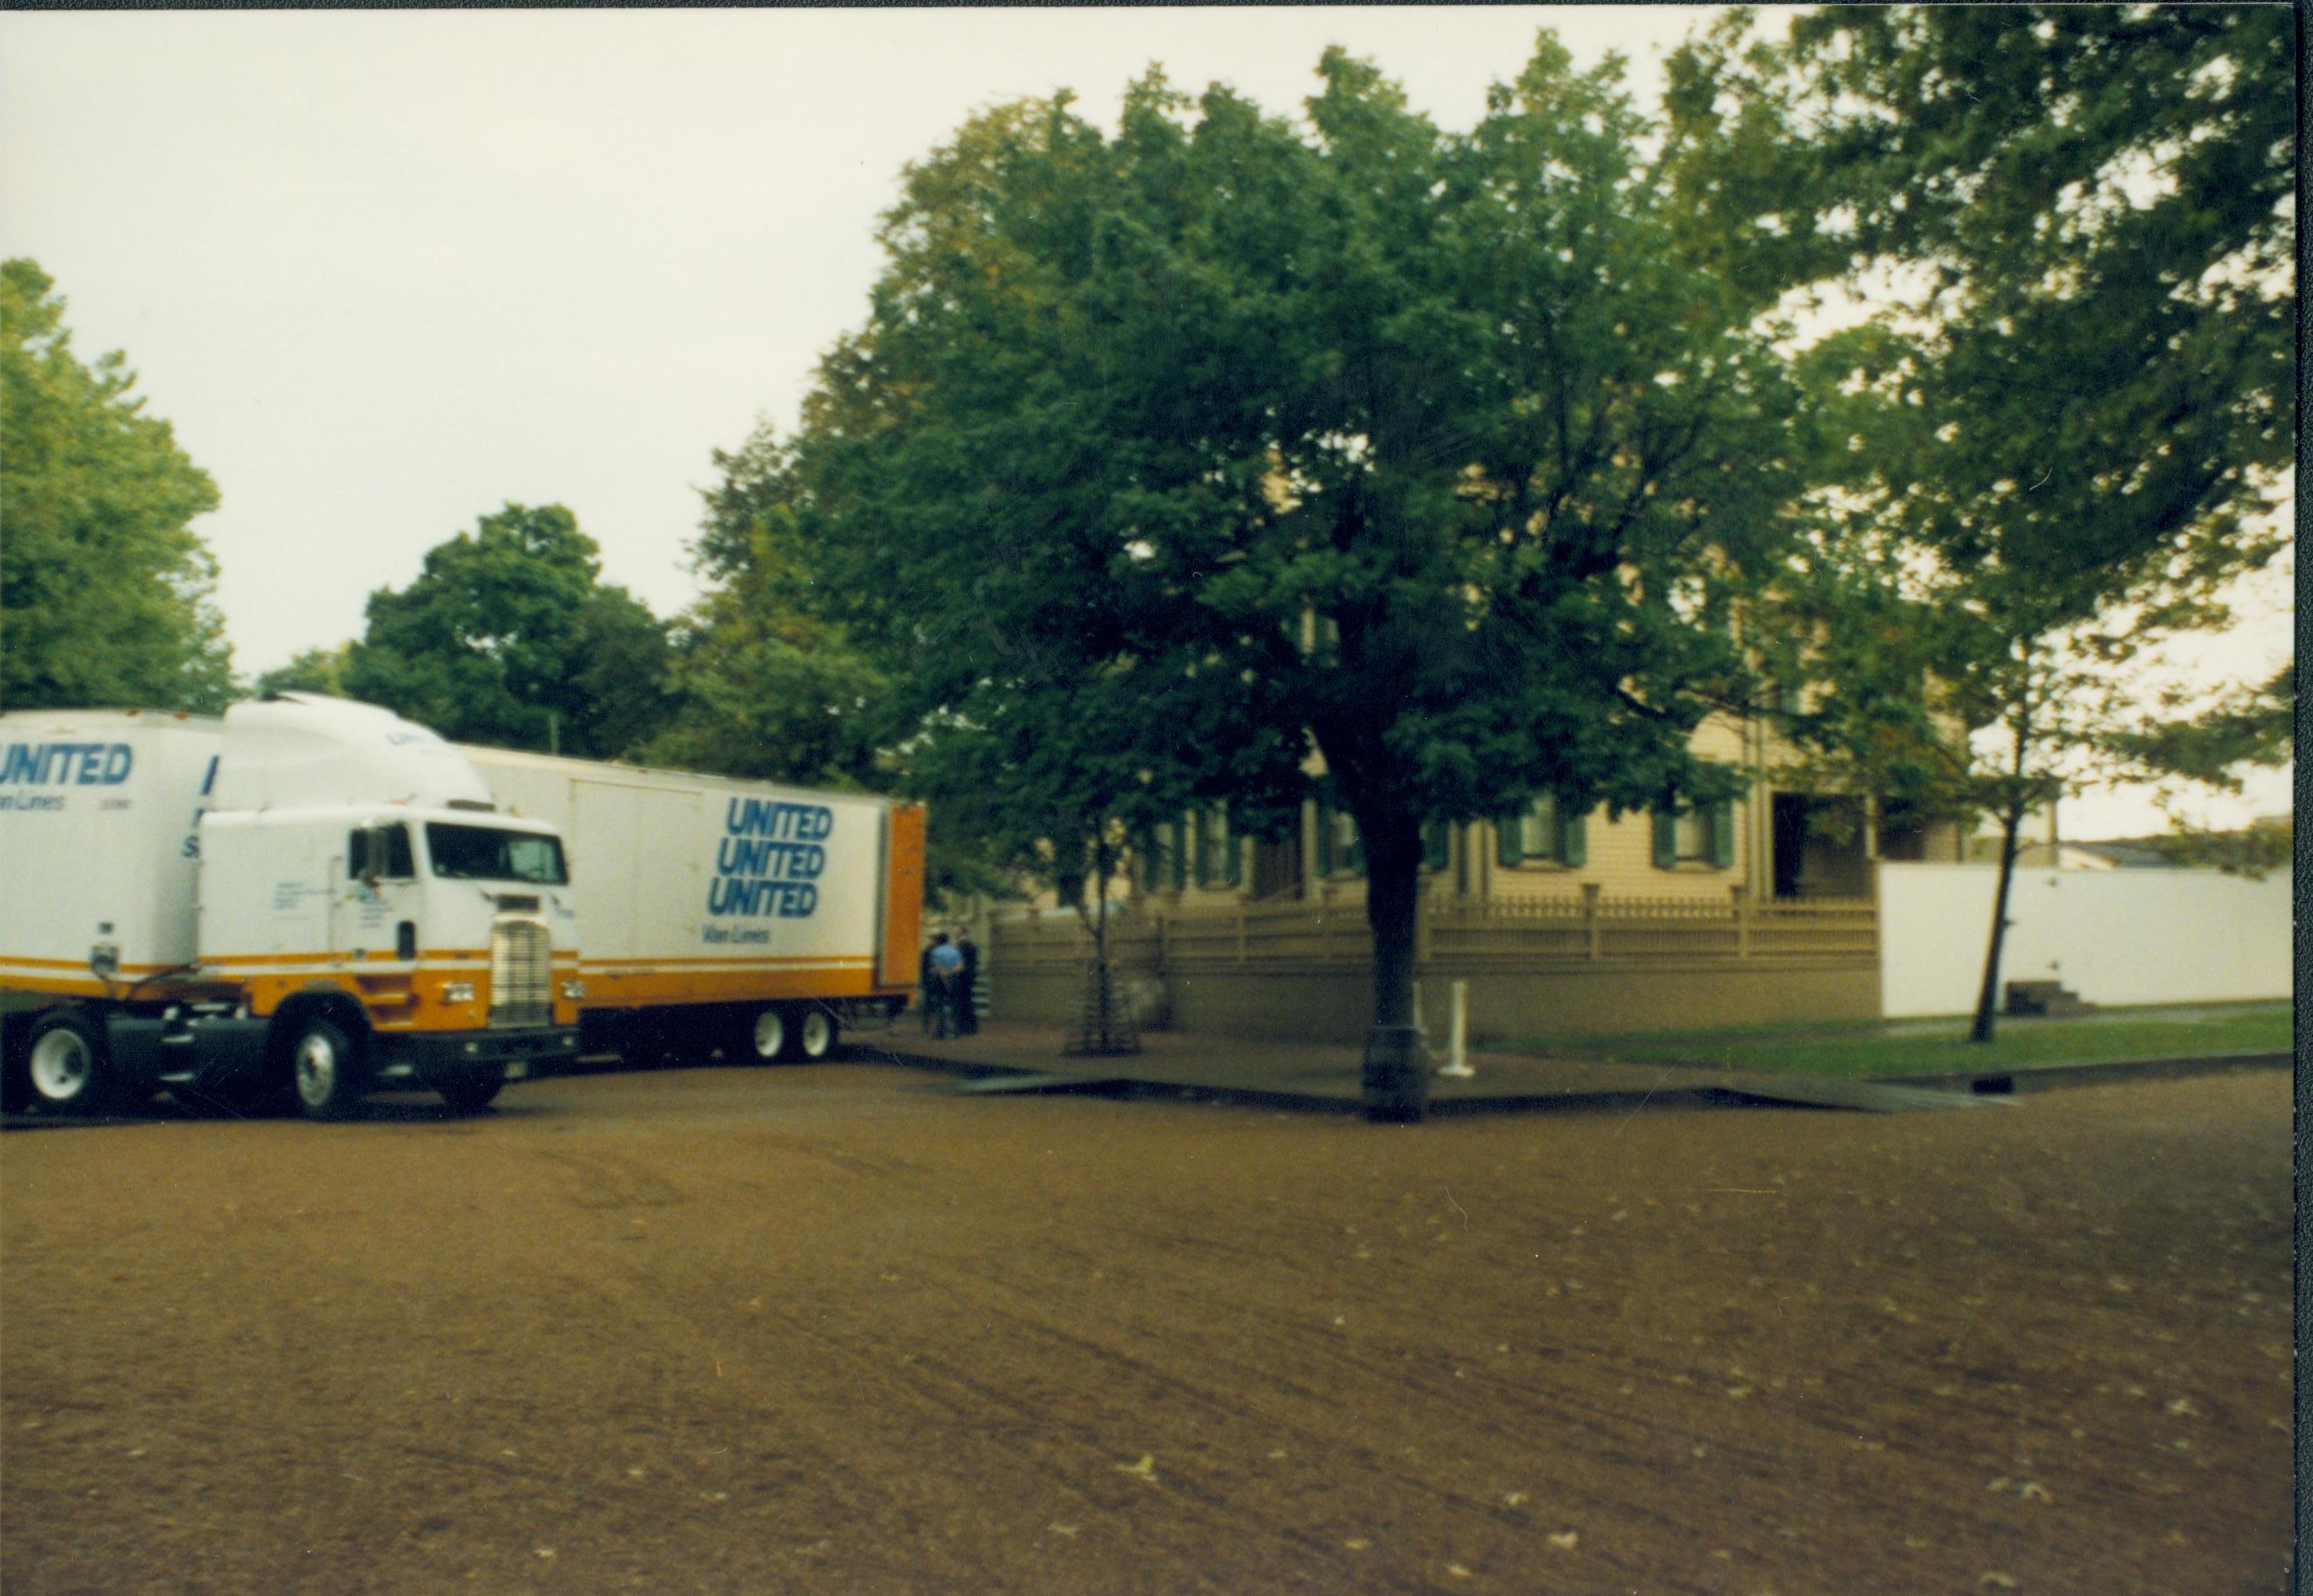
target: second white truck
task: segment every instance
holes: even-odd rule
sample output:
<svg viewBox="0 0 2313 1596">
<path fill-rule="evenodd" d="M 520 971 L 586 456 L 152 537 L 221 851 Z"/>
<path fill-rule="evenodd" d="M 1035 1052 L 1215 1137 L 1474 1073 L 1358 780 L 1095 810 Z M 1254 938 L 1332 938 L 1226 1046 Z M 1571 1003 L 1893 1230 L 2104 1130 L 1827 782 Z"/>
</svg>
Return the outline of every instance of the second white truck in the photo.
<svg viewBox="0 0 2313 1596">
<path fill-rule="evenodd" d="M 554 829 L 567 839 L 577 918 L 580 1018 L 586 1043 L 635 1057 L 694 1055 L 717 1047 L 728 1057 L 761 1061 L 822 1059 L 838 1047 L 843 1027 L 904 1006 L 918 979 L 925 875 L 925 811 L 887 798 L 470 746 L 461 750 L 506 814 Z"/>
</svg>

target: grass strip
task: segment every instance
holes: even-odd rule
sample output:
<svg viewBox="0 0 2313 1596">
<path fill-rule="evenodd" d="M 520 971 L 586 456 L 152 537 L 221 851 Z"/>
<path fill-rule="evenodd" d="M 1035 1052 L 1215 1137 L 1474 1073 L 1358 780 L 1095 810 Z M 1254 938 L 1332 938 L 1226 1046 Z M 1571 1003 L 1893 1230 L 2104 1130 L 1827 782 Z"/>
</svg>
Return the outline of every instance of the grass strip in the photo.
<svg viewBox="0 0 2313 1596">
<path fill-rule="evenodd" d="M 2172 1018 L 2092 1016 L 2063 1021 L 2001 1022 L 1990 1044 L 1970 1044 L 1965 1020 L 1941 1024 L 1733 1032 L 1523 1039 L 1491 1045 L 1501 1049 L 1619 1062 L 1637 1062 L 1860 1079 L 2042 1068 L 2071 1065 L 2289 1051 L 2292 1039 L 2292 1017 L 2288 1008 L 2274 1006 Z"/>
</svg>

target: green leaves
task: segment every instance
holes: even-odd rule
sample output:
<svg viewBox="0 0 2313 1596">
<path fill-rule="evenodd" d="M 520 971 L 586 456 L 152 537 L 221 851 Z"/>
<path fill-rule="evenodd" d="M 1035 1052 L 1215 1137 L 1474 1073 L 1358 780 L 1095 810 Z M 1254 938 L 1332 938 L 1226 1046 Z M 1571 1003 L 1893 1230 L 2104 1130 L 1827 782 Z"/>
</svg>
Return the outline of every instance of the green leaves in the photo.
<svg viewBox="0 0 2313 1596">
<path fill-rule="evenodd" d="M 660 622 L 622 589 L 600 585 L 599 551 L 566 507 L 509 505 L 427 552 L 419 576 L 402 591 L 381 590 L 368 601 L 366 634 L 350 648 L 340 680 L 352 697 L 390 707 L 454 740 L 608 759 L 632 752 L 666 716 L 667 639 Z"/>
<path fill-rule="evenodd" d="M 1343 802 L 1376 837 L 1492 814 L 1541 791 L 1636 807 L 1713 779 L 1693 763 L 1688 733 L 1748 670 L 1726 617 L 1772 572 L 1800 480 L 1796 398 L 1738 295 L 1689 259 L 1640 150 L 1645 127 L 1612 66 L 1584 73 L 1550 39 L 1473 132 L 1447 135 L 1415 113 L 1376 66 L 1330 52 L 1305 131 L 1217 88 L 1190 103 L 1156 76 L 1132 87 L 1113 140 L 1055 101 L 989 111 L 914 168 L 882 235 L 891 259 L 866 326 L 828 362 L 789 460 L 823 594 L 879 662 L 919 729 L 906 756 L 943 812 L 1056 841 L 1071 869 L 1078 842 L 1157 824 L 1198 801 L 1231 795 L 1266 813 L 1293 803 L 1313 742 Z"/>
<path fill-rule="evenodd" d="M 1687 247 L 1767 294 L 1853 294 L 1877 308 L 1864 326 L 1824 339 L 1799 363 L 1818 418 L 1810 436 L 1821 537 L 1794 586 L 1815 615 L 1827 687 L 1802 726 L 1851 785 L 1930 809 L 1991 808 L 2010 823 L 2100 760 L 2127 772 L 2226 770 L 2237 727 L 2147 715 L 2120 668 L 2163 636 L 2221 620 L 2221 586 L 2266 564 L 2281 547 L 2294 369 L 2292 19 L 2276 8 L 1833 6 L 1796 18 L 1787 45 L 1752 41 L 1746 15 L 1719 23 L 1675 60 L 1666 168 L 1692 219 Z M 1977 762 L 1963 738 L 1990 727 Z"/>
<path fill-rule="evenodd" d="M 189 523 L 219 503 L 215 484 L 178 446 L 167 422 L 147 416 L 122 356 L 116 352 L 85 366 L 74 355 L 52 281 L 31 260 L 0 263 L 0 704 L 11 709 L 46 706 L 142 707 L 218 711 L 231 695 L 230 654 L 211 598 L 215 560 Z"/>
</svg>

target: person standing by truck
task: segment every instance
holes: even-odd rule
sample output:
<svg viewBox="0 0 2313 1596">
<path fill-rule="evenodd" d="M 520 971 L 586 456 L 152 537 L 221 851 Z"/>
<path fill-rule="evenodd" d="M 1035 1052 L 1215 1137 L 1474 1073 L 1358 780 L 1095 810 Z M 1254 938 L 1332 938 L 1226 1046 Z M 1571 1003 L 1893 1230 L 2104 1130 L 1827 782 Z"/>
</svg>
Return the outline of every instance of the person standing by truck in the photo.
<svg viewBox="0 0 2313 1596">
<path fill-rule="evenodd" d="M 945 1034 L 939 1023 L 945 995 L 944 986 L 935 961 L 935 955 L 947 943 L 945 934 L 935 933 L 920 957 L 919 969 L 921 1021 L 925 1035 Z"/>
<path fill-rule="evenodd" d="M 934 1037 L 944 1039 L 957 1033 L 954 1026 L 961 997 L 959 978 L 963 964 L 962 952 L 943 934 L 937 940 L 930 954 L 937 991 Z"/>
<path fill-rule="evenodd" d="M 962 960 L 954 995 L 955 1033 L 961 1037 L 977 1033 L 977 978 L 979 965 L 979 951 L 966 928 L 958 926 L 952 942 Z"/>
</svg>

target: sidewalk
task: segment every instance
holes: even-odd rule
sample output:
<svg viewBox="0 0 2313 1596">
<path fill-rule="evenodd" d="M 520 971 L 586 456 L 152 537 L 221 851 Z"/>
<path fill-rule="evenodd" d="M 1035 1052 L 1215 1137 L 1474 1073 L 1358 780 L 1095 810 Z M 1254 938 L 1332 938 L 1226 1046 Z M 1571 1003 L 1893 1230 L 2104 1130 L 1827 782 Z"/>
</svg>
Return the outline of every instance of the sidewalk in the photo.
<svg viewBox="0 0 2313 1596">
<path fill-rule="evenodd" d="M 970 1038 L 931 1039 L 908 1014 L 887 1031 L 856 1031 L 849 1039 L 855 1056 L 949 1071 L 976 1081 L 980 1091 L 1104 1090 L 1123 1095 L 1198 1095 L 1257 1105 L 1351 1112 L 1362 1108 L 1360 1055 L 1356 1048 L 1171 1031 L 1143 1031 L 1139 1053 L 1110 1057 L 1063 1055 L 1064 1027 L 997 1021 Z M 2274 1065 L 2289 1062 L 2287 1055 L 2252 1055 L 2060 1065 L 1878 1083 L 1680 1065 L 1607 1062 L 1472 1049 L 1470 1077 L 1433 1076 L 1429 1105 L 1435 1113 L 1561 1108 L 1627 1108 L 1650 1102 L 1738 1100 L 1886 1111 L 2001 1106 L 2014 1093 L 2059 1086 Z"/>
<path fill-rule="evenodd" d="M 983 1091 L 1103 1088 L 1129 1095 L 1200 1095 L 1253 1104 L 1351 1112 L 1362 1109 L 1361 1057 L 1355 1048 L 1166 1031 L 1143 1031 L 1139 1053 L 1110 1058 L 1062 1055 L 1063 1027 L 995 1022 L 971 1038 L 934 1040 L 903 1022 L 888 1033 L 863 1032 L 852 1037 L 854 1053 L 953 1071 L 984 1080 Z M 1853 1103 L 1856 1083 L 1792 1081 L 1793 1093 L 1718 1069 L 1596 1062 L 1472 1050 L 1470 1077 L 1433 1076 L 1429 1106 L 1438 1113 L 1538 1108 L 1634 1107 L 1645 1102 L 1729 1093 L 1852 1106 L 1923 1107 L 1928 1103 Z"/>
</svg>

